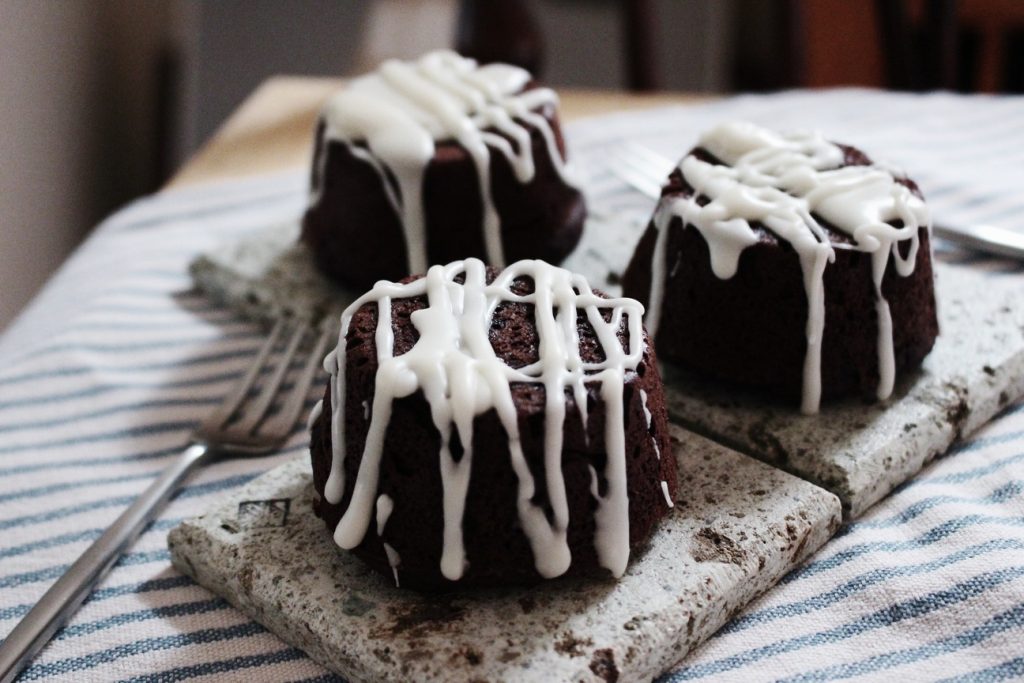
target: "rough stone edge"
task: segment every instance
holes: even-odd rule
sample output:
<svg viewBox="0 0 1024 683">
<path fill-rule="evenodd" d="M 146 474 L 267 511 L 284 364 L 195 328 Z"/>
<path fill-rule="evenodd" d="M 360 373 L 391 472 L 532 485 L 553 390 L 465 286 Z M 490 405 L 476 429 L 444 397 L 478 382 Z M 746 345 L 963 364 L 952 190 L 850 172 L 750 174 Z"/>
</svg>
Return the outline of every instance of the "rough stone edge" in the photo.
<svg viewBox="0 0 1024 683">
<path fill-rule="evenodd" d="M 841 500 L 834 494 L 812 484 L 814 492 L 819 494 L 822 507 L 832 511 L 823 515 L 821 524 L 808 523 L 801 529 L 785 524 L 774 523 L 769 527 L 777 534 L 787 536 L 796 546 L 790 560 L 786 561 L 783 553 L 776 554 L 774 562 L 768 563 L 752 572 L 747 572 L 742 579 L 736 582 L 739 589 L 731 600 L 725 596 L 715 601 L 714 607 L 709 609 L 712 615 L 702 623 L 694 622 L 691 637 L 669 644 L 670 655 L 662 658 L 657 671 L 652 670 L 635 680 L 650 680 L 667 671 L 720 629 L 750 602 L 776 585 L 781 578 L 801 564 L 823 546 L 838 530 L 842 524 Z M 720 449 L 729 450 L 720 443 L 685 429 L 675 424 L 670 424 L 672 434 L 682 442 L 700 442 L 709 443 Z M 781 470 L 772 470 L 775 474 L 790 478 L 803 484 L 810 484 L 806 480 Z M 753 462 L 770 467 L 755 458 L 750 458 Z M 734 451 L 737 455 L 744 457 L 741 453 Z"/>
<path fill-rule="evenodd" d="M 706 617 L 697 621 L 685 606 L 674 603 L 671 610 L 664 610 L 664 620 L 679 624 L 678 632 L 656 632 L 645 636 L 644 623 L 639 624 L 633 635 L 636 642 L 653 636 L 658 639 L 658 651 L 645 659 L 643 668 L 620 670 L 619 682 L 649 680 L 667 670 L 720 628 L 749 602 L 773 586 L 786 574 L 821 547 L 841 525 L 841 508 L 838 498 L 822 489 L 815 488 L 816 505 L 822 512 L 817 523 L 795 516 L 793 521 L 782 526 L 774 522 L 769 528 L 778 536 L 788 538 L 795 549 L 791 557 L 779 552 L 767 563 L 756 569 L 745 567 L 742 575 L 735 580 L 736 589 L 730 598 L 723 590 L 718 597 L 709 595 L 704 609 Z M 252 598 L 261 582 L 273 580 L 248 569 L 236 551 L 231 553 L 232 565 L 218 568 L 202 562 L 190 548 L 202 541 L 211 546 L 219 542 L 216 536 L 211 536 L 194 520 L 186 520 L 168 534 L 168 541 L 174 566 L 229 602 L 293 646 L 303 650 L 322 665 L 354 680 L 372 680 L 373 673 L 362 666 L 359 657 L 345 657 L 318 646 L 323 642 L 314 637 L 315 647 L 294 635 L 294 626 L 279 605 L 269 609 Z M 267 480 L 287 468 L 308 469 L 308 465 L 300 459 L 285 464 L 250 483 L 226 502 L 217 504 L 204 516 L 215 515 L 241 497 L 254 498 Z M 672 425 L 673 436 L 683 444 L 689 443 L 706 448 L 725 450 L 722 446 Z M 575 680 L 597 680 L 589 662 L 569 677 Z M 788 477 L 806 486 L 805 482 L 782 472 L 769 470 L 769 476 Z M 250 584 L 248 591 L 242 587 L 245 581 Z M 221 546 L 230 546 L 231 542 L 223 541 Z M 800 500 L 805 505 L 811 505 L 809 500 Z"/>
</svg>

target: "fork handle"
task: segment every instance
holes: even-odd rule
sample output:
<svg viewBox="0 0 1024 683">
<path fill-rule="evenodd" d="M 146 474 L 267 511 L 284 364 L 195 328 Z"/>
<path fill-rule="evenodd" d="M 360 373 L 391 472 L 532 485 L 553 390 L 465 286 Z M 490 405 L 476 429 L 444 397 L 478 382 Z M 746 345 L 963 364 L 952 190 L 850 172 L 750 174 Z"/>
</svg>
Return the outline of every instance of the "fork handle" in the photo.
<svg viewBox="0 0 1024 683">
<path fill-rule="evenodd" d="M 211 451 L 206 444 L 195 443 L 183 451 L 172 465 L 168 467 L 66 571 L 17 625 L 0 646 L 0 683 L 10 683 L 65 623 L 146 526 L 150 523 L 193 470 L 207 459 Z"/>
<path fill-rule="evenodd" d="M 940 225 L 933 225 L 933 233 L 942 238 L 963 246 L 992 254 L 1019 259 L 1024 259 L 1024 235 L 1016 231 L 991 225 L 975 225 L 951 227 Z"/>
</svg>

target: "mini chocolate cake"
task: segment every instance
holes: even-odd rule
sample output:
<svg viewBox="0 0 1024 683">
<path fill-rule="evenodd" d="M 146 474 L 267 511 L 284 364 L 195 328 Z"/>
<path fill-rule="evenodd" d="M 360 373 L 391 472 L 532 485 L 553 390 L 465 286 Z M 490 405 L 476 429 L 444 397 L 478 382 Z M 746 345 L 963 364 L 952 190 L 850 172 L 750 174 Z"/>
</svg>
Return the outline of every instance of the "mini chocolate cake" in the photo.
<svg viewBox="0 0 1024 683">
<path fill-rule="evenodd" d="M 624 275 L 624 292 L 647 305 L 646 323 L 662 357 L 703 375 L 762 390 L 789 401 L 802 396 L 802 411 L 816 413 L 820 400 L 855 395 L 884 399 L 892 393 L 896 376 L 918 367 L 933 346 L 938 330 L 931 261 L 929 215 L 916 183 L 886 167 L 877 165 L 856 148 L 829 142 L 816 133 L 777 134 L 745 123 L 727 124 L 707 133 L 670 176 L 654 216 Z"/>
<path fill-rule="evenodd" d="M 622 575 L 630 554 L 642 546 L 658 520 L 670 510 L 676 486 L 676 464 L 671 450 L 663 391 L 654 353 L 641 326 L 643 309 L 635 300 L 609 298 L 591 289 L 583 277 L 539 261 L 521 261 L 500 272 L 470 258 L 397 283 L 381 282 L 345 310 L 339 347 L 324 360 L 332 381 L 311 419 L 311 453 L 318 510 L 336 542 L 403 587 L 438 590 L 455 587 L 528 584 L 559 576 Z"/>
<path fill-rule="evenodd" d="M 452 52 L 433 52 L 412 63 L 389 61 L 375 73 L 355 80 L 326 104 L 317 127 L 310 204 L 304 218 L 302 235 L 321 271 L 338 282 L 366 289 L 379 279 L 397 280 L 410 272 L 425 272 L 429 265 L 470 257 L 484 258 L 493 267 L 532 257 L 557 264 L 571 252 L 581 237 L 585 215 L 584 200 L 566 171 L 564 145 L 556 115 L 557 97 L 552 90 L 533 86 L 527 71 L 501 63 L 481 66 Z"/>
</svg>

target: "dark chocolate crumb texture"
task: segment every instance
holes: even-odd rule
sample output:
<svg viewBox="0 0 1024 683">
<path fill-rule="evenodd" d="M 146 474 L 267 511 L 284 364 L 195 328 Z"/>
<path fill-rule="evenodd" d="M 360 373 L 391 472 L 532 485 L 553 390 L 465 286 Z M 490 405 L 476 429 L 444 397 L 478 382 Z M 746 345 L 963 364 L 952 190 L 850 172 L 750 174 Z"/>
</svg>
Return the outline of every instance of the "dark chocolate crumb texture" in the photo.
<svg viewBox="0 0 1024 683">
<path fill-rule="evenodd" d="M 605 297 L 580 276 L 540 261 L 521 261 L 499 271 L 469 258 L 399 282 L 380 282 L 344 312 L 338 348 L 324 361 L 332 380 L 311 419 L 311 453 L 319 513 L 338 543 L 402 586 L 425 589 L 529 583 L 569 575 L 623 575 L 630 554 L 640 549 L 657 523 L 672 507 L 676 478 L 663 392 L 654 352 L 641 325 L 643 307 L 633 299 Z"/>
</svg>

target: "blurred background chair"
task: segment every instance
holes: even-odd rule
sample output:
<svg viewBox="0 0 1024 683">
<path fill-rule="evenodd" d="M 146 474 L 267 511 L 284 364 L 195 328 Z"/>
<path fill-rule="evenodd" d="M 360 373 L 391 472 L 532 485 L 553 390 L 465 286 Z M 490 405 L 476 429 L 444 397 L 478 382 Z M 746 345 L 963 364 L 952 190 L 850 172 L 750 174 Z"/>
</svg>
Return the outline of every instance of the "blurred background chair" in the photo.
<svg viewBox="0 0 1024 683">
<path fill-rule="evenodd" d="M 943 89 L 963 92 L 1024 93 L 1024 3 L 1020 0 L 785 0 L 738 0 L 734 29 L 736 33 L 732 87 L 738 90 L 770 90 L 794 87 L 824 87 L 850 85 L 917 91 Z"/>
<path fill-rule="evenodd" d="M 743 38 L 735 42 L 738 58 L 731 85 L 738 90 L 768 90 L 783 87 L 859 84 L 914 91 L 942 89 L 966 92 L 1019 92 L 1024 89 L 1024 3 L 1020 0 L 875 0 L 873 5 L 865 0 L 737 0 L 733 3 L 732 26 Z M 543 72 L 544 38 L 527 0 L 461 0 L 456 48 L 482 61 L 502 61 L 518 64 L 538 74 Z M 647 0 L 617 0 L 622 39 L 623 85 L 633 91 L 650 91 L 662 87 L 663 80 L 658 55 L 658 3 Z"/>
<path fill-rule="evenodd" d="M 885 64 L 886 84 L 892 88 L 920 91 L 938 88 L 968 92 L 1020 92 L 1024 83 L 1024 2 L 1016 0 L 928 0 L 913 2 L 906 0 L 876 0 L 880 34 L 880 44 Z"/>
</svg>

